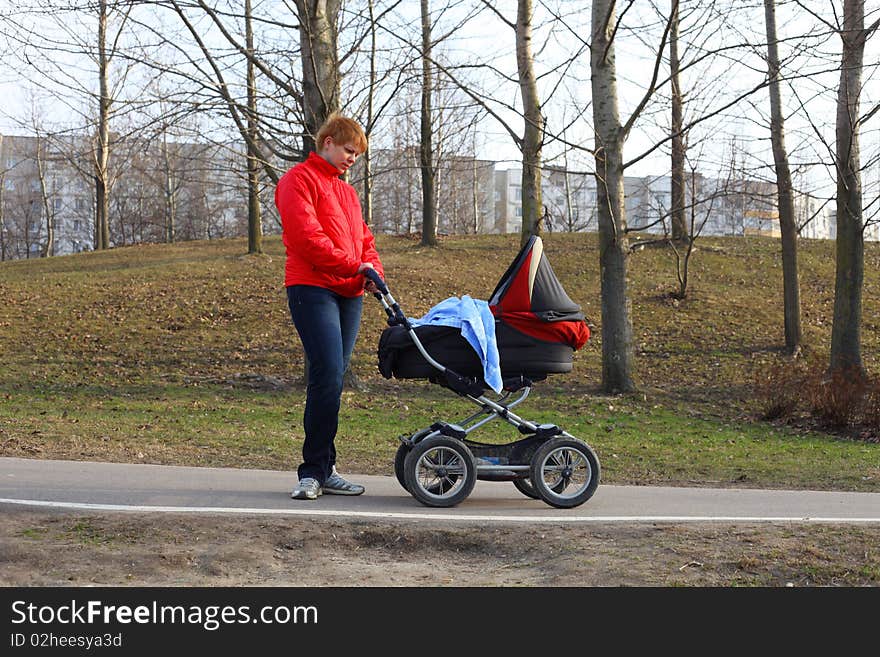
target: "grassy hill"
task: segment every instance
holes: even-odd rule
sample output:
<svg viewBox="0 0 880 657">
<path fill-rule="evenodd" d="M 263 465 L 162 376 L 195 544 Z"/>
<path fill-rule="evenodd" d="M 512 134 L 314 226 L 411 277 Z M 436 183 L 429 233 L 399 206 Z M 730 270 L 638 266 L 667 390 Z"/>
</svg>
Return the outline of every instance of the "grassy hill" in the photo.
<svg viewBox="0 0 880 657">
<path fill-rule="evenodd" d="M 302 359 L 286 305 L 283 283 L 284 250 L 278 237 L 265 238 L 265 256 L 247 256 L 245 239 L 139 246 L 39 260 L 0 263 L 0 445 L 1 455 L 294 469 L 298 462 L 303 404 Z M 546 235 L 544 249 L 564 287 L 597 327 L 592 339 L 576 356 L 574 373 L 540 382 L 518 412 L 530 420 L 555 422 L 592 444 L 601 459 L 604 482 L 880 490 L 880 444 L 807 428 L 760 421 L 767 400 L 755 398 L 754 377 L 782 360 L 781 270 L 778 241 L 764 238 L 701 238 L 691 262 L 690 297 L 680 302 L 668 294 L 677 288 L 674 258 L 669 250 L 650 248 L 635 252 L 628 263 L 639 392 L 619 398 L 600 395 L 601 324 L 596 235 Z M 375 350 L 385 319 L 380 305 L 369 297 L 352 366 L 366 390 L 346 391 L 340 439 L 341 463 L 348 472 L 391 474 L 397 435 L 418 429 L 437 419 L 456 421 L 474 410 L 448 392 L 421 381 L 386 381 L 377 372 Z M 417 317 L 448 296 L 466 294 L 486 300 L 518 249 L 518 236 L 448 237 L 435 249 L 424 249 L 408 238 L 380 236 L 378 243 L 392 291 L 407 313 Z M 827 360 L 833 307 L 834 243 L 804 240 L 799 247 L 806 356 Z M 862 355 L 869 373 L 877 373 L 880 354 L 880 244 L 866 244 Z M 475 439 L 512 441 L 511 429 L 499 425 Z"/>
</svg>

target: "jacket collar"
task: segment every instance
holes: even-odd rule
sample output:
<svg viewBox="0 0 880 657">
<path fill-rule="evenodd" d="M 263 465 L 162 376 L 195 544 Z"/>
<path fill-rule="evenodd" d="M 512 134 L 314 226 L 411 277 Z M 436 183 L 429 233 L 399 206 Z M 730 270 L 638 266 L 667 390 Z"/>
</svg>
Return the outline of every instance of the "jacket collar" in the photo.
<svg viewBox="0 0 880 657">
<path fill-rule="evenodd" d="M 321 173 L 328 177 L 337 177 L 341 175 L 338 169 L 332 165 L 314 151 L 313 151 L 308 154 L 307 162 L 314 167 Z"/>
</svg>

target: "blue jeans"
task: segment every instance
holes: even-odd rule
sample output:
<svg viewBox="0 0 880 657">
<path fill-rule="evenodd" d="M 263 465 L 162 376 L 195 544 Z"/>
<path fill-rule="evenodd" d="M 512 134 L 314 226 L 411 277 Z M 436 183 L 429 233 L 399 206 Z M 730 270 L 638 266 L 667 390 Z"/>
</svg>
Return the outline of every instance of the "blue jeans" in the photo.
<svg viewBox="0 0 880 657">
<path fill-rule="evenodd" d="M 348 366 L 357 337 L 362 311 L 362 297 L 343 297 L 325 288 L 303 285 L 287 286 L 288 304 L 293 322 L 300 337 L 308 364 L 307 394 L 303 422 L 305 437 L 302 450 L 303 462 L 298 468 L 298 479 L 313 478 L 323 485 L 336 461 L 335 443 L 344 373 Z"/>
</svg>

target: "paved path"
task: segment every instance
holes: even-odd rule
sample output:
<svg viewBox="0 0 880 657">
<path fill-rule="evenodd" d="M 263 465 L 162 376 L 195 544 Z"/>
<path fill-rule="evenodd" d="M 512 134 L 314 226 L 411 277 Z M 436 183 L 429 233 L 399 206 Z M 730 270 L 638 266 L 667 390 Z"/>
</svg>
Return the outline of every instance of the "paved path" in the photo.
<svg viewBox="0 0 880 657">
<path fill-rule="evenodd" d="M 574 509 L 560 510 L 523 496 L 508 482 L 479 482 L 471 495 L 456 508 L 436 509 L 423 506 L 402 489 L 394 477 L 370 476 L 350 476 L 367 487 L 366 494 L 358 497 L 324 496 L 315 501 L 290 500 L 289 491 L 296 479 L 293 473 L 276 471 L 0 458 L 0 509 L 21 506 L 83 510 L 153 513 L 164 512 L 211 514 L 262 514 L 382 518 L 393 519 L 474 522 L 813 522 L 880 523 L 880 493 L 621 486 L 601 485 L 591 500 Z"/>
</svg>

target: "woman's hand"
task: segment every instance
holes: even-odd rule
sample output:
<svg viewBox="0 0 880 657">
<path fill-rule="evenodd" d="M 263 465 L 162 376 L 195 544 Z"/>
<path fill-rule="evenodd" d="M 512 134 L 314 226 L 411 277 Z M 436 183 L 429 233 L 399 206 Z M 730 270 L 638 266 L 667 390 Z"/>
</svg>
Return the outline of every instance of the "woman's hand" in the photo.
<svg viewBox="0 0 880 657">
<path fill-rule="evenodd" d="M 375 294 L 376 293 L 380 293 L 375 283 L 370 279 L 365 277 L 365 283 L 364 288 L 367 292 Z M 373 263 L 365 262 L 360 264 L 357 271 L 358 274 L 362 274 L 367 269 L 374 269 Z"/>
</svg>

